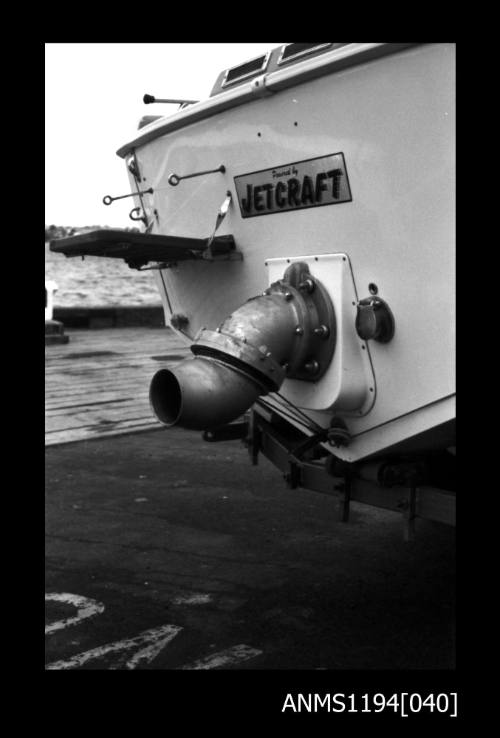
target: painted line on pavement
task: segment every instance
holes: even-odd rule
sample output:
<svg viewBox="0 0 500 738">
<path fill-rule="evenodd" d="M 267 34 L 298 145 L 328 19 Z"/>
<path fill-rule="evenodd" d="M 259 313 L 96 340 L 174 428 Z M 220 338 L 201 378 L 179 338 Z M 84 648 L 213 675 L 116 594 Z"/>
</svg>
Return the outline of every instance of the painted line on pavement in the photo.
<svg viewBox="0 0 500 738">
<path fill-rule="evenodd" d="M 59 670 L 79 668 L 90 661 L 98 661 L 111 653 L 120 654 L 119 661 L 107 669 L 119 669 L 123 660 L 123 652 L 130 650 L 136 651 L 125 664 L 124 669 L 132 669 L 149 664 L 183 628 L 179 626 L 167 624 L 146 631 L 133 638 L 126 639 L 101 646 L 79 654 L 67 660 L 62 660 L 50 663 L 45 668 L 49 670 Z"/>
<path fill-rule="evenodd" d="M 45 625 L 45 633 L 46 635 L 78 623 L 83 620 L 101 613 L 105 610 L 105 606 L 96 600 L 69 593 L 45 593 L 45 601 L 60 602 L 72 605 L 77 608 L 77 615 Z"/>
<path fill-rule="evenodd" d="M 263 653 L 261 650 L 255 649 L 244 644 L 240 644 L 224 651 L 218 652 L 180 668 L 183 670 L 191 670 L 212 669 L 230 666 L 255 657 Z"/>
</svg>

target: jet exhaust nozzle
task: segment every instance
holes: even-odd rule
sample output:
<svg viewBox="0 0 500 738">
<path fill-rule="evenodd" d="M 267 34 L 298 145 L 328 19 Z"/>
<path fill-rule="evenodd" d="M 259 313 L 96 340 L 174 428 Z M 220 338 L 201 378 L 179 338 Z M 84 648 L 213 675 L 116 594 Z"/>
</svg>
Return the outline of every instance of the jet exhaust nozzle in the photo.
<svg viewBox="0 0 500 738">
<path fill-rule="evenodd" d="M 302 262 L 295 262 L 286 270 L 283 279 L 273 284 L 261 295 L 250 299 L 220 324 L 216 331 L 202 329 L 191 347 L 194 357 L 185 360 L 171 369 L 161 369 L 153 377 L 150 387 L 150 404 L 159 421 L 167 427 L 178 425 L 188 429 L 209 430 L 229 423 L 239 417 L 252 406 L 259 396 L 278 390 L 286 377 L 316 382 L 327 369 L 334 352 L 336 339 L 335 313 L 328 293 L 318 280 L 310 274 L 308 265 Z"/>
<path fill-rule="evenodd" d="M 185 360 L 171 369 L 161 369 L 153 377 L 150 387 L 150 402 L 154 412 L 161 423 L 168 427 L 176 425 L 189 429 L 204 430 L 221 426 L 230 422 L 244 413 L 256 400 L 262 390 L 256 382 L 230 367 L 212 359 L 197 356 Z"/>
</svg>

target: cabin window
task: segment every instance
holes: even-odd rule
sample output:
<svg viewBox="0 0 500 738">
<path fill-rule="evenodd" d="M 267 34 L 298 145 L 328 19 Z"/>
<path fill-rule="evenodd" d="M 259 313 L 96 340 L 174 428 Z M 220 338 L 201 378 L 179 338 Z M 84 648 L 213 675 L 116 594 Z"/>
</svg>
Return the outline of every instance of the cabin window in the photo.
<svg viewBox="0 0 500 738">
<path fill-rule="evenodd" d="M 325 49 L 333 45 L 333 43 L 320 43 L 322 44 L 314 43 L 292 43 L 283 46 L 277 63 L 280 65 L 293 61 L 317 51 Z"/>
<path fill-rule="evenodd" d="M 256 74 L 261 73 L 266 69 L 270 55 L 270 51 L 269 53 L 229 69 L 226 72 L 221 86 L 224 87 L 247 78 Z"/>
</svg>

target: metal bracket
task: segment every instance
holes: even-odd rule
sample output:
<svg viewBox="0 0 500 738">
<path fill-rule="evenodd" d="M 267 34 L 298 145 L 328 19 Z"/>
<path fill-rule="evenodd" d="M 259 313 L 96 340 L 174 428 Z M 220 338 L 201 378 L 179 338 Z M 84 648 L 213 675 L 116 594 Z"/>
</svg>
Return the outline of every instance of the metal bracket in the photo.
<svg viewBox="0 0 500 738">
<path fill-rule="evenodd" d="M 339 513 L 339 518 L 341 522 L 349 522 L 351 493 L 351 481 L 349 477 L 345 477 L 343 482 L 338 484 L 333 488 L 338 491 Z"/>
<path fill-rule="evenodd" d="M 243 261 L 243 253 L 236 251 L 231 253 L 215 254 L 211 253 L 207 250 L 208 251 L 203 252 L 200 258 L 204 259 L 204 260 L 217 262 L 218 261 Z"/>
<path fill-rule="evenodd" d="M 246 441 L 252 465 L 256 466 L 258 463 L 258 457 L 260 449 L 261 449 L 262 435 L 256 419 L 256 413 L 252 410 L 250 410 L 248 425 L 248 432 Z"/>
<path fill-rule="evenodd" d="M 218 211 L 217 215 L 214 229 L 211 235 L 208 240 L 206 249 L 203 255 L 203 257 L 209 260 L 212 260 L 214 255 L 213 253 L 212 246 L 215 236 L 216 232 L 226 216 L 230 206 L 232 199 L 232 193 L 228 190 L 225 198 Z"/>
<path fill-rule="evenodd" d="M 251 82 L 251 90 L 256 97 L 268 97 L 274 93 L 266 87 L 266 75 L 264 74 L 254 78 Z"/>
<path fill-rule="evenodd" d="M 301 479 L 301 470 L 300 465 L 293 460 L 292 456 L 289 460 L 289 471 L 284 474 L 284 479 L 286 483 L 288 488 L 292 489 L 296 489 L 300 485 Z"/>
<path fill-rule="evenodd" d="M 416 484 L 412 483 L 408 490 L 408 496 L 406 504 L 402 505 L 402 509 L 404 518 L 404 540 L 407 542 L 415 540 L 415 525 L 416 511 L 417 489 Z"/>
<path fill-rule="evenodd" d="M 292 463 L 300 464 L 303 457 L 306 452 L 315 448 L 322 442 L 326 441 L 328 437 L 329 429 L 325 429 L 323 432 L 317 433 L 295 447 L 289 455 L 289 458 Z"/>
<path fill-rule="evenodd" d="M 139 184 L 142 178 L 141 175 L 137 158 L 135 151 L 131 151 L 133 152 L 127 157 L 126 162 L 127 167 L 129 171 L 133 176 L 136 182 L 137 186 L 139 190 Z"/>
</svg>

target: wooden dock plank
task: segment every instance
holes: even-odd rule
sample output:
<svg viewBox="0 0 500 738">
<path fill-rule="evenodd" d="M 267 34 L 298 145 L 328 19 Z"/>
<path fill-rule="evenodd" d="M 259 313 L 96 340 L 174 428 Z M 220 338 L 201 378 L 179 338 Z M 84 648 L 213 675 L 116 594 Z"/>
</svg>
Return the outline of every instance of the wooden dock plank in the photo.
<svg viewBox="0 0 500 738">
<path fill-rule="evenodd" d="M 177 362 L 153 362 L 143 367 L 121 366 L 109 367 L 97 372 L 77 372 L 73 371 L 69 374 L 69 369 L 62 369 L 54 380 L 45 384 L 46 397 L 57 396 L 63 386 L 67 394 L 75 394 L 92 388 L 97 391 L 106 387 L 110 388 L 123 387 L 127 385 L 134 385 L 137 376 L 149 377 L 160 368 L 176 365 Z"/>
<path fill-rule="evenodd" d="M 49 421 L 53 424 L 58 423 L 65 423 L 69 419 L 79 419 L 83 422 L 87 419 L 96 418 L 98 423 L 100 419 L 114 419 L 118 413 L 118 418 L 128 416 L 130 412 L 134 412 L 138 409 L 149 408 L 149 402 L 148 395 L 146 394 L 131 400 L 123 397 L 123 401 L 115 400 L 110 403 L 106 403 L 83 406 L 76 406 L 49 411 L 45 412 L 46 428 Z"/>
<path fill-rule="evenodd" d="M 127 433 L 136 433 L 141 431 L 164 430 L 166 429 L 157 422 L 145 422 L 139 419 L 132 422 L 124 422 L 116 425 L 109 429 L 93 428 L 81 428 L 71 431 L 62 431 L 46 435 L 45 445 L 48 446 L 94 439 L 98 437 L 106 437 L 120 435 Z"/>
<path fill-rule="evenodd" d="M 45 393 L 46 411 L 45 444 L 51 445 L 155 429 L 163 429 L 151 410 L 149 403 L 149 384 L 154 373 L 162 367 L 174 365 L 190 354 L 189 345 L 167 328 L 112 328 L 110 329 L 67 331 L 71 341 L 67 344 L 46 347 Z"/>
<path fill-rule="evenodd" d="M 109 391 L 84 393 L 80 396 L 61 399 L 55 399 L 51 401 L 46 401 L 45 406 L 45 411 L 48 416 L 56 414 L 60 412 L 64 413 L 66 410 L 79 407 L 84 408 L 99 404 L 118 403 L 135 400 L 139 398 L 147 397 L 147 391 L 136 392 L 136 388 L 132 388 L 128 394 L 120 391 Z"/>
</svg>

